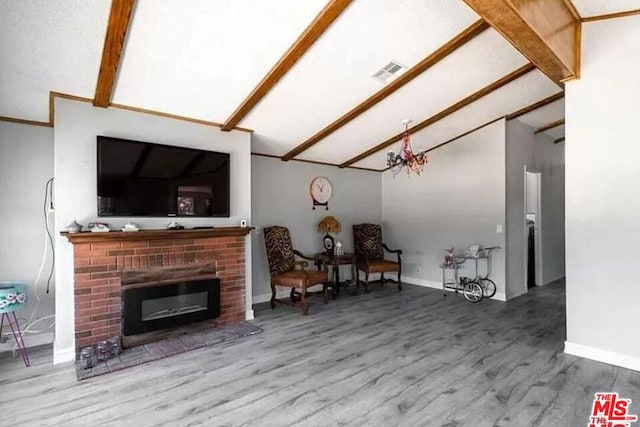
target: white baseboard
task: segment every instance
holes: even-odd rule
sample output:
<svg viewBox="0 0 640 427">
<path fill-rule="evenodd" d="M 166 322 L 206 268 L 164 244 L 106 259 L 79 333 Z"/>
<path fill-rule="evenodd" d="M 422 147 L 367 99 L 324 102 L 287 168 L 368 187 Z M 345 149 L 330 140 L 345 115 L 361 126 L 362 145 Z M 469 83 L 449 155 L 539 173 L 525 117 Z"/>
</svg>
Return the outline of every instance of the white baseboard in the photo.
<svg viewBox="0 0 640 427">
<path fill-rule="evenodd" d="M 26 333 L 23 337 L 25 345 L 28 348 L 49 344 L 53 343 L 54 337 L 53 332 L 43 332 L 45 333 L 32 334 Z M 15 339 L 11 336 L 4 336 L 7 340 L 0 344 L 0 352 L 9 351 L 13 351 L 15 344 Z"/>
<path fill-rule="evenodd" d="M 552 280 L 549 280 L 542 284 L 541 286 L 545 286 L 549 284 L 553 283 L 565 277 L 565 274 L 563 274 Z"/>
<path fill-rule="evenodd" d="M 245 320 L 253 320 L 255 318 L 254 315 L 254 310 L 252 309 L 245 311 Z"/>
<path fill-rule="evenodd" d="M 433 281 L 403 276 L 402 279 L 403 283 L 405 283 L 442 290 L 442 283 L 440 282 Z M 505 294 L 501 292 L 496 292 L 496 294 L 490 299 L 505 302 L 506 298 Z M 453 289 L 448 289 L 447 287 L 446 291 L 453 291 Z"/>
<path fill-rule="evenodd" d="M 252 304 L 254 305 L 260 303 L 269 302 L 271 298 L 271 293 L 267 293 L 269 294 L 255 295 L 252 298 Z M 290 293 L 290 289 L 287 289 L 283 290 L 277 290 L 276 294 L 276 298 L 285 298 L 289 297 Z"/>
<path fill-rule="evenodd" d="M 57 364 L 71 362 L 75 362 L 75 347 L 70 347 L 72 348 L 68 348 L 60 350 L 54 350 L 53 359 L 53 364 Z"/>
<path fill-rule="evenodd" d="M 565 341 L 564 353 L 593 360 L 633 370 L 640 371 L 640 358 L 585 345 Z"/>
<path fill-rule="evenodd" d="M 528 288 L 525 286 L 527 285 L 522 285 L 524 288 L 524 290 L 522 290 L 514 295 L 511 295 L 506 299 L 502 301 L 511 300 L 517 298 L 528 293 Z"/>
</svg>

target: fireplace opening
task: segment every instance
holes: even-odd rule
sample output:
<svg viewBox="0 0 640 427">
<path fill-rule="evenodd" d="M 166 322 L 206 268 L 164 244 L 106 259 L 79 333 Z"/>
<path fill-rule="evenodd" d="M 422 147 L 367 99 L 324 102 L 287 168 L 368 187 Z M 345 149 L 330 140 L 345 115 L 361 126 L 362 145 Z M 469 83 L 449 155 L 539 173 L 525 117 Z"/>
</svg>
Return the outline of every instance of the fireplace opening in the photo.
<svg viewBox="0 0 640 427">
<path fill-rule="evenodd" d="M 130 336 L 169 329 L 193 323 L 216 318 L 220 316 L 220 281 L 217 277 L 212 279 L 182 281 L 171 283 L 136 285 L 122 289 L 123 336 Z"/>
</svg>

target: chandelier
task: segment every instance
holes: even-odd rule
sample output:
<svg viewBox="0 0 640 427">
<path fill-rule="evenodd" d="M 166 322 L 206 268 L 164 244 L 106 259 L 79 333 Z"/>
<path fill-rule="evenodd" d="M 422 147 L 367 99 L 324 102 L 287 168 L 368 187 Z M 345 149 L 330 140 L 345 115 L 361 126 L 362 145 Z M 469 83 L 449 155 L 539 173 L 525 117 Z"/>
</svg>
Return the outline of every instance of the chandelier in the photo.
<svg viewBox="0 0 640 427">
<path fill-rule="evenodd" d="M 423 150 L 414 153 L 411 147 L 410 140 L 410 136 L 408 128 L 411 121 L 410 119 L 406 119 L 401 122 L 405 125 L 405 130 L 402 137 L 402 144 L 400 150 L 400 152 L 396 154 L 392 149 L 387 155 L 387 165 L 392 171 L 394 177 L 406 167 L 407 174 L 413 172 L 420 175 L 423 170 L 427 160 L 426 152 Z"/>
</svg>

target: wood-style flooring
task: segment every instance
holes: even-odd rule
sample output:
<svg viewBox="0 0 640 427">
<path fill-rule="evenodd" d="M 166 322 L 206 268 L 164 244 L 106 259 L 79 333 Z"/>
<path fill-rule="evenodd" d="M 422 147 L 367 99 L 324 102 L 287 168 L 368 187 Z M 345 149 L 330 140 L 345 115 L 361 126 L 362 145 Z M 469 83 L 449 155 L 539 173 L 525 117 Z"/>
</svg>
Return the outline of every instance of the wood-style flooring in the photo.
<svg viewBox="0 0 640 427">
<path fill-rule="evenodd" d="M 640 373 L 562 354 L 565 335 L 564 284 L 555 283 L 504 304 L 493 300 L 470 305 L 461 295 L 451 294 L 444 299 L 440 291 L 407 285 L 401 294 L 392 285 L 372 287 L 371 294 L 345 295 L 325 306 L 319 297 L 311 299 L 309 317 L 288 306 L 278 306 L 273 312 L 266 305 L 257 308 L 255 324 L 264 329 L 264 333 L 222 345 L 197 350 L 77 383 L 72 365 L 51 366 L 51 349 L 32 352 L 33 367 L 23 368 L 20 359 L 0 358 L 0 425 L 21 426 L 340 426 L 586 426 L 595 391 L 613 391 L 633 400 L 630 413 L 640 415 Z"/>
</svg>

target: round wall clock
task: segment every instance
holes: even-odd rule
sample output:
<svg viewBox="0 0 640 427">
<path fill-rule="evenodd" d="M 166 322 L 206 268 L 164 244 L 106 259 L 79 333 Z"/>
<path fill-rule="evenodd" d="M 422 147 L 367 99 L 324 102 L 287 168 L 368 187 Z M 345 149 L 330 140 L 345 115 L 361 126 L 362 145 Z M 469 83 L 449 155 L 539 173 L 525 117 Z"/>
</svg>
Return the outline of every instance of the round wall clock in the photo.
<svg viewBox="0 0 640 427">
<path fill-rule="evenodd" d="M 328 202 L 332 196 L 332 187 L 330 183 L 327 178 L 323 177 L 316 177 L 311 181 L 310 188 L 310 194 L 313 200 L 314 204 L 314 210 L 316 205 L 320 205 L 324 206 L 328 209 Z"/>
</svg>

